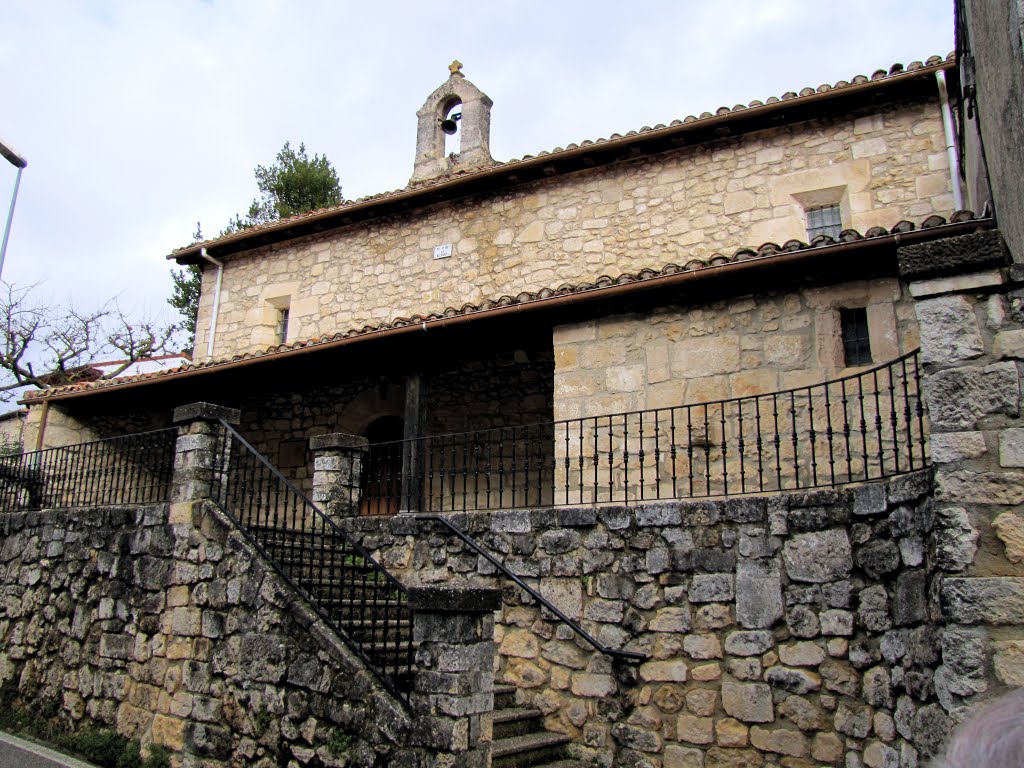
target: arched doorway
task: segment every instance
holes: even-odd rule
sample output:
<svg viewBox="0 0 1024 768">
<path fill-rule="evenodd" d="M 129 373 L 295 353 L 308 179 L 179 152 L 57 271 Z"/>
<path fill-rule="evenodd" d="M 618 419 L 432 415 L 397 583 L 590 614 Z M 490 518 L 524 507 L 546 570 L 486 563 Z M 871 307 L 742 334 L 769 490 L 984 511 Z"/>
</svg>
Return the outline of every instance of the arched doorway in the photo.
<svg viewBox="0 0 1024 768">
<path fill-rule="evenodd" d="M 385 415 L 371 422 L 363 433 L 370 444 L 366 465 L 362 472 L 360 515 L 394 515 L 399 511 L 401 500 L 401 472 L 403 452 L 404 422 L 399 416 Z"/>
</svg>

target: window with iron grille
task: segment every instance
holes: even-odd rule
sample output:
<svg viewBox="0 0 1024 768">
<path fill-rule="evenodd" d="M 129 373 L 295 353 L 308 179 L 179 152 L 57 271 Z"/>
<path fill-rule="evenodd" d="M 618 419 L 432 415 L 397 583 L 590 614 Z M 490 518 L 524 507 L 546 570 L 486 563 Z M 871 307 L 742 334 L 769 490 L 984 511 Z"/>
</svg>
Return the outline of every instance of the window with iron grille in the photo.
<svg viewBox="0 0 1024 768">
<path fill-rule="evenodd" d="M 810 208 L 806 209 L 808 242 L 820 235 L 826 235 L 837 241 L 842 230 L 842 225 L 839 205 L 829 205 Z"/>
<path fill-rule="evenodd" d="M 289 307 L 284 307 L 279 310 L 278 324 L 275 331 L 278 344 L 283 344 L 287 341 L 289 317 Z"/>
<path fill-rule="evenodd" d="M 872 363 L 866 308 L 845 308 L 840 310 L 841 332 L 844 350 L 845 366 L 855 366 L 868 364 Z"/>
</svg>

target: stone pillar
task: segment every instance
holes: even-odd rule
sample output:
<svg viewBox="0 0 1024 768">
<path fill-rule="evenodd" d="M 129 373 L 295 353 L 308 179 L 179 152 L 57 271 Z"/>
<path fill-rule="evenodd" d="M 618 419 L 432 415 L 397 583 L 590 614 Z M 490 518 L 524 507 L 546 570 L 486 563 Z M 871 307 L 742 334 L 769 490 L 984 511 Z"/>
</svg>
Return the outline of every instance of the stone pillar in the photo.
<svg viewBox="0 0 1024 768">
<path fill-rule="evenodd" d="M 171 496 L 170 500 L 173 504 L 190 502 L 210 497 L 210 490 L 216 462 L 224 457 L 225 449 L 217 447 L 220 434 L 219 418 L 232 425 L 238 425 L 240 418 L 239 410 L 203 402 L 197 402 L 176 408 L 173 413 L 173 422 L 178 428 Z"/>
<path fill-rule="evenodd" d="M 361 481 L 368 445 L 366 438 L 344 433 L 332 433 L 311 438 L 310 447 L 314 454 L 313 489 L 313 500 L 323 512 L 336 521 L 358 515 L 361 498 Z"/>
<path fill-rule="evenodd" d="M 1017 267 L 1008 268 L 1009 258 L 999 232 L 991 231 L 900 248 L 900 275 L 908 281 L 920 327 L 923 371 L 922 392 L 929 413 L 931 455 L 935 473 L 936 498 L 932 545 L 935 573 L 930 593 L 937 597 L 942 616 L 941 663 L 934 675 L 935 690 L 944 710 L 956 722 L 971 704 L 1007 686 L 1024 686 L 1024 502 L 1024 419 L 1021 412 L 1022 374 L 1024 370 L 1024 272 Z"/>
<path fill-rule="evenodd" d="M 492 732 L 489 715 L 494 707 L 493 689 L 495 648 L 493 640 L 494 613 L 501 605 L 501 590 L 490 588 L 459 589 L 440 587 L 423 587 L 409 589 L 409 607 L 415 612 L 414 637 L 418 645 L 411 703 L 413 722 L 411 737 L 412 744 L 433 753 L 436 765 L 457 765 L 461 768 L 485 768 L 491 765 Z"/>
</svg>

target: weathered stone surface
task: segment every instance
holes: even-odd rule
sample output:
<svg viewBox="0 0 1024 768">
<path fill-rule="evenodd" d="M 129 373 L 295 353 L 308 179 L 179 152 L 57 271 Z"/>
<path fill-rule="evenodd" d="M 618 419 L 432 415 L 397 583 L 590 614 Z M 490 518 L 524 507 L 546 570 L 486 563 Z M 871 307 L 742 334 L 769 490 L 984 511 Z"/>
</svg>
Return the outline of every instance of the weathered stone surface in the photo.
<svg viewBox="0 0 1024 768">
<path fill-rule="evenodd" d="M 830 720 L 819 706 L 810 699 L 797 695 L 789 695 L 777 707 L 778 715 L 787 719 L 803 731 L 816 731 L 825 730 L 831 724 Z"/>
<path fill-rule="evenodd" d="M 849 662 L 831 659 L 820 665 L 819 670 L 826 689 L 849 696 L 855 696 L 860 692 L 861 686 L 860 677 Z"/>
<path fill-rule="evenodd" d="M 749 727 L 732 718 L 727 717 L 719 719 L 715 723 L 715 741 L 719 746 L 728 747 L 744 747 L 748 745 L 749 741 Z"/>
<path fill-rule="evenodd" d="M 972 303 L 963 296 L 942 296 L 918 301 L 915 306 L 921 330 L 921 350 L 923 363 L 955 363 L 979 357 L 984 351 L 984 344 Z"/>
<path fill-rule="evenodd" d="M 973 561 L 977 548 L 978 532 L 972 525 L 966 509 L 958 506 L 940 507 L 937 511 L 937 529 L 935 533 L 935 561 L 938 568 L 949 571 L 959 571 L 968 567 Z"/>
<path fill-rule="evenodd" d="M 775 719 L 770 686 L 764 684 L 746 683 L 736 683 L 728 681 L 722 681 L 722 704 L 727 714 L 741 721 L 756 723 L 771 722 Z"/>
<path fill-rule="evenodd" d="M 900 756 L 897 750 L 879 741 L 871 741 L 864 750 L 863 757 L 864 764 L 869 768 L 899 768 L 900 762 Z"/>
<path fill-rule="evenodd" d="M 897 545 L 891 540 L 874 540 L 856 549 L 855 561 L 858 566 L 866 572 L 871 579 L 875 580 L 884 575 L 896 570 L 900 564 L 900 557 Z"/>
<path fill-rule="evenodd" d="M 907 280 L 927 278 L 947 274 L 969 274 L 984 268 L 1001 266 L 1009 263 L 1009 254 L 1000 231 L 987 231 L 905 246 L 898 249 L 898 262 L 901 276 Z"/>
<path fill-rule="evenodd" d="M 843 751 L 843 742 L 837 735 L 830 733 L 819 733 L 814 738 L 811 748 L 811 756 L 816 760 L 826 763 L 835 763 L 842 757 Z"/>
<path fill-rule="evenodd" d="M 886 490 L 883 484 L 877 483 L 871 483 L 858 486 L 854 488 L 853 515 L 858 516 L 863 516 L 881 514 L 887 510 Z"/>
<path fill-rule="evenodd" d="M 858 622 L 870 631 L 884 631 L 892 627 L 892 620 L 889 608 L 888 594 L 882 585 L 876 585 L 860 591 L 860 603 L 857 615 Z"/>
<path fill-rule="evenodd" d="M 849 636 L 853 634 L 854 622 L 854 615 L 849 611 L 834 609 L 823 611 L 819 616 L 821 629 L 821 633 L 826 636 Z"/>
<path fill-rule="evenodd" d="M 798 642 L 791 644 L 779 645 L 778 652 L 780 661 L 787 666 L 798 666 L 815 667 L 825 660 L 825 652 L 818 644 L 811 642 Z"/>
<path fill-rule="evenodd" d="M 1018 505 L 1024 502 L 1024 472 L 978 472 L 960 469 L 950 469 L 940 468 L 936 476 L 938 489 L 937 496 L 938 500 L 956 503 L 968 502 L 1007 505 Z"/>
<path fill-rule="evenodd" d="M 806 737 L 799 731 L 782 728 L 770 729 L 758 726 L 753 726 L 750 731 L 750 741 L 752 746 L 762 750 L 794 757 L 802 757 L 809 754 L 809 744 Z"/>
<path fill-rule="evenodd" d="M 731 601 L 734 596 L 733 578 L 731 574 L 703 574 L 694 575 L 689 590 L 689 600 L 693 603 L 718 602 Z"/>
<path fill-rule="evenodd" d="M 947 690 L 959 696 L 971 696 L 986 691 L 988 687 L 987 673 L 988 649 L 984 637 L 969 631 L 949 629 L 942 636 L 942 665 L 937 674 L 941 674 L 942 682 Z"/>
<path fill-rule="evenodd" d="M 1003 543 L 1006 557 L 1011 563 L 1018 563 L 1024 560 L 1024 517 L 1014 512 L 1004 512 L 996 517 L 992 522 L 992 526 L 998 537 Z"/>
<path fill-rule="evenodd" d="M 774 645 L 774 639 L 771 631 L 733 631 L 726 636 L 725 651 L 730 654 L 740 656 L 755 656 L 764 653 Z"/>
<path fill-rule="evenodd" d="M 640 677 L 646 681 L 658 681 L 685 682 L 688 677 L 688 668 L 685 662 L 677 660 L 669 661 L 650 661 L 640 665 Z"/>
<path fill-rule="evenodd" d="M 994 653 L 993 658 L 993 664 L 995 675 L 998 681 L 1007 686 L 1014 687 L 1024 687 L 1024 641 L 1012 640 L 1008 641 L 997 641 L 992 643 Z"/>
<path fill-rule="evenodd" d="M 797 581 L 819 583 L 838 580 L 848 576 L 853 566 L 850 542 L 845 530 L 839 529 L 832 529 L 826 531 L 798 534 L 789 539 L 784 546 L 783 553 L 787 573 L 790 578 Z"/>
<path fill-rule="evenodd" d="M 924 570 L 912 570 L 899 574 L 893 596 L 893 621 L 898 626 L 905 626 L 915 624 L 926 620 L 928 616 L 928 609 L 926 592 L 927 586 L 927 576 Z"/>
<path fill-rule="evenodd" d="M 821 687 L 821 677 L 817 674 L 808 670 L 775 666 L 768 669 L 765 673 L 766 682 L 795 694 L 804 694 L 817 690 Z"/>
<path fill-rule="evenodd" d="M 677 738 L 681 741 L 692 744 L 709 744 L 714 742 L 714 722 L 712 717 L 696 717 L 692 715 L 680 715 L 677 720 L 676 727 Z"/>
<path fill-rule="evenodd" d="M 977 431 L 969 431 L 967 432 L 954 432 L 938 433 L 931 435 L 931 447 L 932 459 L 935 464 L 946 464 L 976 458 L 984 455 L 987 451 L 984 434 Z"/>
<path fill-rule="evenodd" d="M 946 615 L 956 617 L 957 623 L 968 624 L 984 623 L 996 625 L 1024 623 L 1024 578 L 1014 577 L 985 577 L 981 578 L 946 578 L 941 587 L 942 608 Z"/>
<path fill-rule="evenodd" d="M 1011 362 L 991 364 L 983 368 L 970 367 L 942 370 L 928 377 L 925 392 L 926 399 L 933 428 L 945 431 L 973 430 L 981 417 L 998 414 L 1013 416 L 1018 415 L 1020 395 L 1018 378 L 1015 364 Z"/>
<path fill-rule="evenodd" d="M 864 700 L 873 706 L 883 708 L 891 709 L 895 703 L 889 671 L 886 666 L 878 666 L 870 669 L 865 672 L 862 679 Z"/>
<path fill-rule="evenodd" d="M 865 738 L 870 732 L 872 725 L 872 709 L 866 705 L 850 704 L 844 701 L 839 703 L 834 720 L 836 730 L 842 733 L 855 738 Z"/>
<path fill-rule="evenodd" d="M 704 768 L 705 764 L 704 756 L 704 752 L 700 749 L 689 747 L 684 747 L 674 744 L 665 745 L 663 763 L 664 768 Z"/>
<path fill-rule="evenodd" d="M 739 625 L 746 628 L 758 628 L 769 627 L 783 615 L 783 606 L 780 569 L 777 561 L 756 561 L 742 560 L 737 564 L 736 577 L 736 620 Z"/>
</svg>

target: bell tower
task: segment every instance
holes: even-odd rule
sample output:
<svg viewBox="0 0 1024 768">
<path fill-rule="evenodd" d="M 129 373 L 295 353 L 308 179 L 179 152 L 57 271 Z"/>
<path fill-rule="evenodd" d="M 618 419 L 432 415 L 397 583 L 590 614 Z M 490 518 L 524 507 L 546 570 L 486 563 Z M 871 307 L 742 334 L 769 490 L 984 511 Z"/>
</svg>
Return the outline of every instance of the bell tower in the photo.
<svg viewBox="0 0 1024 768">
<path fill-rule="evenodd" d="M 416 156 L 411 183 L 427 181 L 457 170 L 467 170 L 492 163 L 489 145 L 491 99 L 465 78 L 461 71 L 463 64 L 454 60 L 449 67 L 450 77 L 429 96 L 417 113 L 418 118 Z M 446 136 L 455 136 L 459 143 L 458 151 L 446 152 Z"/>
</svg>

